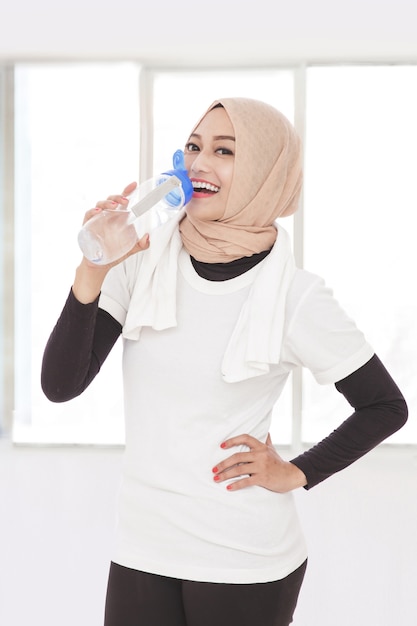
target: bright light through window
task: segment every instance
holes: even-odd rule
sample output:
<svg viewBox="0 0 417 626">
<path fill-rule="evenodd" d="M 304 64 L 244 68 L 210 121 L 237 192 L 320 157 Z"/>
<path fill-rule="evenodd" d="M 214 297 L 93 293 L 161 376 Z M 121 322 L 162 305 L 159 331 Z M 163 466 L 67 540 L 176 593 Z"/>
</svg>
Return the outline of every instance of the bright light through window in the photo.
<svg viewBox="0 0 417 626">
<path fill-rule="evenodd" d="M 46 400 L 40 388 L 40 366 L 45 343 L 66 299 L 80 256 L 76 238 L 85 212 L 101 199 L 139 178 L 139 67 L 134 63 L 105 64 L 34 64 L 17 66 L 15 79 L 16 99 L 16 308 L 15 331 L 16 359 L 16 408 L 14 440 L 38 442 L 119 444 L 124 442 L 121 370 L 121 340 L 113 350 L 95 381 L 81 397 L 58 406 Z M 324 278 L 348 313 L 354 318 L 401 387 L 413 415 L 416 404 L 417 298 L 414 291 L 414 214 L 417 207 L 415 146 L 417 142 L 417 67 L 332 67 L 307 68 L 304 215 L 304 267 Z M 271 103 L 294 121 L 294 73 L 290 69 L 148 72 L 153 78 L 152 119 L 144 120 L 153 130 L 148 139 L 153 143 L 153 172 L 170 169 L 173 151 L 183 146 L 193 125 L 214 99 L 232 96 L 252 97 Z M 318 442 L 352 411 L 333 386 L 319 387 L 308 372 L 303 372 L 302 429 L 303 441 Z M 274 412 L 272 439 L 279 444 L 290 444 L 293 412 L 292 384 L 288 384 Z M 390 441 L 417 443 L 417 427 L 412 419 Z M 281 221 L 294 238 L 292 218 Z"/>
<path fill-rule="evenodd" d="M 122 443 L 124 439 L 120 356 L 121 342 L 111 353 L 97 378 L 83 395 L 68 403 L 56 405 L 45 399 L 39 385 L 41 359 L 45 343 L 67 296 L 80 255 L 76 239 L 84 213 L 95 201 L 123 188 L 126 183 L 138 178 L 139 152 L 138 69 L 133 65 L 57 65 L 19 66 L 16 73 L 17 131 L 17 237 L 16 248 L 17 298 L 20 304 L 17 311 L 16 392 L 15 440 L 92 443 Z M 294 107 L 293 73 L 289 71 L 254 71 L 157 74 L 155 82 L 154 117 L 154 172 L 170 168 L 173 151 L 183 146 L 191 126 L 212 100 L 223 94 L 251 97 L 271 102 L 292 119 Z M 279 443 L 290 443 L 291 391 L 290 386 L 279 404 Z M 179 96 L 192 93 L 193 98 L 171 97 L 174 92 Z M 123 86 L 114 95 L 114 85 Z M 285 221 L 291 231 L 292 219 Z"/>
<path fill-rule="evenodd" d="M 123 441 L 123 433 L 120 345 L 113 351 L 98 377 L 82 396 L 68 403 L 52 404 L 44 397 L 40 387 L 40 367 L 44 346 L 68 294 L 81 253 L 78 248 L 77 236 L 85 211 L 94 206 L 97 201 L 123 189 L 127 183 L 138 179 L 139 157 L 138 68 L 131 64 L 79 65 L 20 65 L 16 72 L 16 296 L 16 409 L 14 435 L 15 440 L 31 440 L 91 443 L 117 443 Z"/>
<path fill-rule="evenodd" d="M 412 416 L 417 408 L 416 380 L 417 376 L 417 293 L 415 289 L 415 215 L 417 207 L 416 171 L 417 117 L 417 67 L 362 67 L 309 68 L 307 75 L 306 164 L 304 225 L 305 235 L 304 262 L 308 269 L 324 277 L 345 309 L 355 320 L 390 371 L 406 397 Z M 350 415 L 345 400 L 331 389 L 317 387 L 309 373 L 304 373 L 303 416 L 303 433 L 305 441 L 315 441 L 326 434 L 344 417 Z M 417 442 L 417 428 L 414 420 L 409 419 L 408 424 L 390 439 L 397 442 Z"/>
<path fill-rule="evenodd" d="M 157 73 L 155 77 L 154 90 L 154 171 L 161 171 L 171 164 L 171 157 L 176 148 L 183 148 L 193 126 L 213 101 L 222 97 L 247 97 L 262 100 L 276 107 L 293 122 L 294 116 L 294 83 L 293 72 L 289 70 L 215 71 L 205 71 L 175 72 Z"/>
</svg>

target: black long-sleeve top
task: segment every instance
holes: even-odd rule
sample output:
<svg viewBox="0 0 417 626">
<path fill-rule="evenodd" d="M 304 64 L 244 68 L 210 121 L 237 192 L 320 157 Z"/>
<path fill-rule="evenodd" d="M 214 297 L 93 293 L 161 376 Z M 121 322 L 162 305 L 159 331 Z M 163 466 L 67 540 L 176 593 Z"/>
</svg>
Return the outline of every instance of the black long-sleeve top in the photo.
<svg viewBox="0 0 417 626">
<path fill-rule="evenodd" d="M 337 390 L 342 393 L 354 410 L 344 422 L 323 440 L 291 461 L 305 473 L 308 489 L 348 466 L 371 450 L 405 424 L 408 414 L 407 405 L 400 390 L 378 357 L 374 355 L 368 362 L 350 375 L 335 384 Z M 95 377 L 122 331 L 121 325 L 107 312 L 98 307 L 98 297 L 92 304 L 82 304 L 76 300 L 71 290 L 61 314 L 45 348 L 42 366 L 41 382 L 44 393 L 52 402 L 65 402 L 81 394 Z M 265 257 L 265 252 L 250 260 L 221 264 L 207 264 L 192 260 L 194 266 L 200 275 L 211 280 L 225 280 L 245 271 Z"/>
</svg>

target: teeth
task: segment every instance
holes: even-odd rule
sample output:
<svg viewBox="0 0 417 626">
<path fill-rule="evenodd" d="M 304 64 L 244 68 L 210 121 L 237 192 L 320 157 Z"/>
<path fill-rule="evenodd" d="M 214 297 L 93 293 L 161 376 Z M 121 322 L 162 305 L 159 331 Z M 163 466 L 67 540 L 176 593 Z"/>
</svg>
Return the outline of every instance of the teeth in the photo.
<svg viewBox="0 0 417 626">
<path fill-rule="evenodd" d="M 193 187 L 195 189 L 206 189 L 212 192 L 218 192 L 220 188 L 214 185 L 205 182 L 197 181 L 192 181 Z"/>
</svg>

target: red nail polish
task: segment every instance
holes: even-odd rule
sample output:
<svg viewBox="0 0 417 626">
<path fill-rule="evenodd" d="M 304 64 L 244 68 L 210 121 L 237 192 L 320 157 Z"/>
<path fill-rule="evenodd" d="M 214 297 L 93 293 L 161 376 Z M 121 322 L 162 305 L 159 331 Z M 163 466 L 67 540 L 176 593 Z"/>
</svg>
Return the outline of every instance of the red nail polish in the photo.
<svg viewBox="0 0 417 626">
<path fill-rule="evenodd" d="M 218 471 L 217 465 L 216 467 L 213 467 L 212 470 L 213 473 L 217 473 Z"/>
<path fill-rule="evenodd" d="M 214 481 L 218 481 L 220 480 L 220 476 L 219 475 L 215 475 L 213 478 Z"/>
<path fill-rule="evenodd" d="M 233 489 L 232 488 L 232 485 L 230 484 L 228 485 L 227 485 L 226 489 L 229 490 Z"/>
<path fill-rule="evenodd" d="M 226 447 L 226 443 L 224 442 L 220 444 L 220 446 L 221 448 L 225 448 Z"/>
</svg>

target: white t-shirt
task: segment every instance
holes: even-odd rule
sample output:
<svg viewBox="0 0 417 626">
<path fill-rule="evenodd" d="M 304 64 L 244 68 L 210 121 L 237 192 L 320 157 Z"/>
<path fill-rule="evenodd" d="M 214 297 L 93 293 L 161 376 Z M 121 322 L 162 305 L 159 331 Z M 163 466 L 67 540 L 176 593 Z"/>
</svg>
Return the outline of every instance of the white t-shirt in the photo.
<svg viewBox="0 0 417 626">
<path fill-rule="evenodd" d="M 208 281 L 197 275 L 186 252 L 180 251 L 177 281 L 177 326 L 160 331 L 144 326 L 138 341 L 124 340 L 123 366 L 125 389 L 126 446 L 114 561 L 129 568 L 188 580 L 228 583 L 258 583 L 281 579 L 293 571 L 305 560 L 307 553 L 292 494 L 278 494 L 256 486 L 233 492 L 226 491 L 226 483 L 214 483 L 212 468 L 232 452 L 220 449 L 221 442 L 234 435 L 247 433 L 265 442 L 270 426 L 272 409 L 292 369 L 300 365 L 308 367 L 320 383 L 332 383 L 345 377 L 372 358 L 373 351 L 355 325 L 340 308 L 321 279 L 305 271 L 297 270 L 287 295 L 285 324 L 280 363 L 270 367 L 269 373 L 234 383 L 224 382 L 221 370 L 222 358 L 240 311 L 261 264 L 236 278 L 221 282 Z M 120 266 L 109 272 L 99 304 L 123 325 L 129 305 L 131 279 Z"/>
</svg>

